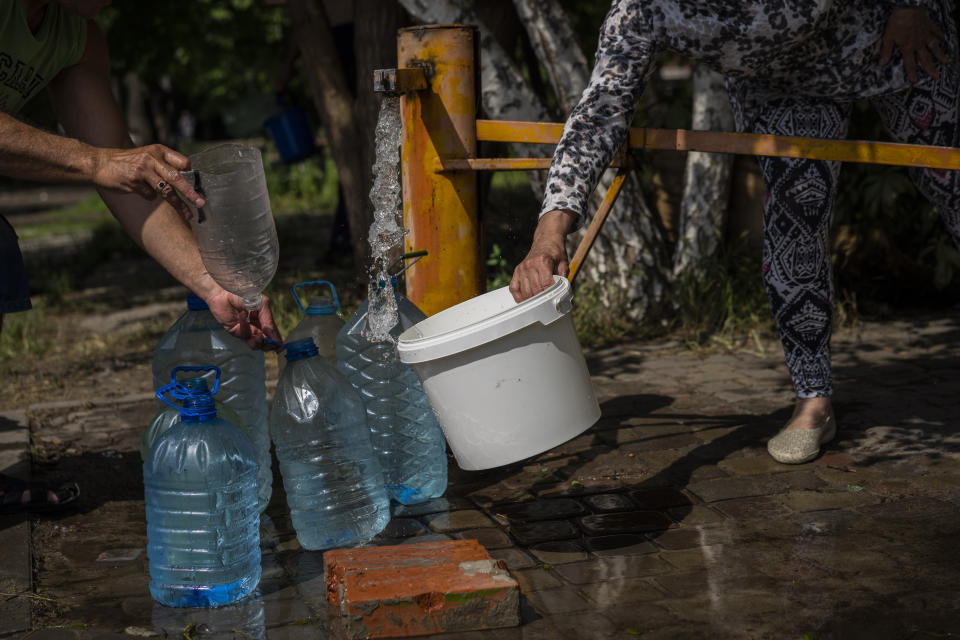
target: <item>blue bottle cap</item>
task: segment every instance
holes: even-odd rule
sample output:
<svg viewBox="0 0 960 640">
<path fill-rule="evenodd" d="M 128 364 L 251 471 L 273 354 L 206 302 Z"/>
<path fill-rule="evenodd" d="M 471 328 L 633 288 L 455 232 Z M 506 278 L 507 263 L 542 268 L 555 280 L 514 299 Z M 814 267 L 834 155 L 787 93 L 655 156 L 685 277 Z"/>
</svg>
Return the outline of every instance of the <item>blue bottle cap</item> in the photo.
<svg viewBox="0 0 960 640">
<path fill-rule="evenodd" d="M 209 308 L 205 301 L 201 298 L 192 294 L 187 297 L 187 305 L 189 310 L 208 310 Z"/>
<path fill-rule="evenodd" d="M 285 344 L 286 352 L 285 356 L 288 362 L 289 362 L 318 355 L 318 350 L 311 336 L 291 342 Z"/>
<path fill-rule="evenodd" d="M 213 395 L 218 390 L 222 372 L 217 366 L 176 366 L 171 373 L 171 382 L 156 391 L 156 397 L 180 412 L 181 418 L 184 422 L 196 422 L 216 417 L 217 413 Z M 192 378 L 178 383 L 176 376 L 179 371 L 214 371 L 216 375 L 213 390 L 208 390 L 206 381 L 201 378 Z M 182 401 L 179 406 L 173 403 L 164 396 L 169 393 L 172 398 Z"/>
<path fill-rule="evenodd" d="M 195 394 L 202 393 L 209 393 L 209 389 L 205 379 L 197 377 L 198 378 L 190 378 L 180 381 L 179 384 L 181 385 L 191 393 Z"/>
<path fill-rule="evenodd" d="M 196 393 L 192 393 L 183 399 L 183 405 L 180 411 L 181 415 L 181 420 L 185 422 L 198 422 L 211 419 L 217 416 L 217 412 L 213 396 L 208 392 L 200 392 Z"/>
</svg>

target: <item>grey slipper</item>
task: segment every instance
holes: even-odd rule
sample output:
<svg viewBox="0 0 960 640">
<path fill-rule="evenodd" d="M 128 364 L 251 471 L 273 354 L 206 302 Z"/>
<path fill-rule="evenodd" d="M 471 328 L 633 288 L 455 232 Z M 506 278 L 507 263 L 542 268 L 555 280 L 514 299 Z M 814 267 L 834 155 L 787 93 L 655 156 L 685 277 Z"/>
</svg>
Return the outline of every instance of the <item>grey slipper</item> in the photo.
<svg viewBox="0 0 960 640">
<path fill-rule="evenodd" d="M 833 439 L 836 434 L 836 421 L 832 408 L 830 414 L 821 427 L 817 429 L 799 429 L 787 431 L 782 431 L 768 441 L 768 452 L 778 462 L 785 464 L 800 464 L 815 459 L 820 453 L 820 447 Z"/>
</svg>

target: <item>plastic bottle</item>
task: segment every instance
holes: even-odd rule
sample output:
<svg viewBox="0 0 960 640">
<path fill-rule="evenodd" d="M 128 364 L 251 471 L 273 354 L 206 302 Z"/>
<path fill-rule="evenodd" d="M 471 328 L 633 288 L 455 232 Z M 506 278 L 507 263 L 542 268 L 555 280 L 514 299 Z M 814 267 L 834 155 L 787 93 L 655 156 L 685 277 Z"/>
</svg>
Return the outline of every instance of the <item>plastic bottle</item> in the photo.
<svg viewBox="0 0 960 640">
<path fill-rule="evenodd" d="M 272 493 L 272 479 L 269 432 L 268 427 L 264 356 L 262 351 L 252 350 L 242 341 L 228 334 L 213 317 L 204 301 L 195 295 L 187 298 L 188 309 L 163 336 L 155 348 L 152 367 L 155 391 L 170 383 L 170 372 L 177 366 L 213 365 L 219 367 L 223 373 L 219 401 L 234 412 L 246 429 L 256 451 L 259 466 L 258 489 L 258 507 L 261 512 L 265 510 Z M 157 400 L 157 415 L 168 410 L 167 404 Z M 208 374 L 202 377 L 208 379 L 212 377 Z"/>
<path fill-rule="evenodd" d="M 261 155 L 258 149 L 233 142 L 212 147 L 190 156 L 192 170 L 183 174 L 206 199 L 206 205 L 198 210 L 190 221 L 203 263 L 212 278 L 226 290 L 242 297 L 246 308 L 254 311 L 262 305 L 261 293 L 275 274 L 278 265 L 279 247 L 266 184 Z"/>
<path fill-rule="evenodd" d="M 212 394 L 219 389 L 220 373 L 215 367 L 203 367 L 217 372 L 212 392 L 191 392 L 181 385 L 167 385 L 156 393 L 160 399 L 167 392 L 182 402 L 181 422 L 162 434 L 150 451 L 144 466 L 144 477 L 151 595 L 161 604 L 184 607 L 215 607 L 238 601 L 255 589 L 261 576 L 257 502 L 257 462 L 252 444 L 240 429 L 217 416 Z M 186 367 L 181 370 L 197 370 L 201 367 Z"/>
<path fill-rule="evenodd" d="M 301 545 L 307 549 L 315 550 L 359 545 L 369 540 L 383 529 L 390 519 L 390 510 L 379 463 L 371 445 L 362 400 L 350 384 L 333 365 L 320 357 L 311 337 L 286 343 L 287 366 L 280 375 L 271 410 L 271 429 L 294 528 Z"/>
<path fill-rule="evenodd" d="M 341 307 L 335 288 L 332 283 L 325 281 L 311 281 L 294 284 L 290 291 L 299 309 L 304 315 L 300 322 L 288 336 L 286 341 L 290 342 L 308 337 L 312 337 L 320 355 L 332 364 L 336 364 L 336 343 L 337 335 L 344 323 L 339 315 Z M 296 289 L 309 286 L 328 287 L 331 294 L 311 298 L 309 304 L 305 307 Z"/>
<path fill-rule="evenodd" d="M 413 368 L 399 361 L 394 342 L 371 342 L 364 337 L 370 302 L 368 298 L 347 321 L 337 337 L 338 368 L 360 392 L 365 404 L 372 442 L 383 469 L 388 492 L 392 499 L 406 505 L 419 503 L 443 495 L 447 485 L 447 463 L 445 438 Z M 425 319 L 425 315 L 409 300 L 397 292 L 394 285 L 394 294 L 399 320 L 389 333 L 393 340 L 409 327 Z"/>
<path fill-rule="evenodd" d="M 164 409 L 158 412 L 142 437 L 140 447 L 141 459 L 145 462 L 152 446 L 159 437 L 173 426 L 180 423 L 180 409 L 164 404 Z M 215 398 L 215 406 L 218 416 L 238 427 L 249 437 L 248 430 L 234 411 Z M 205 378 L 190 378 L 180 381 L 181 385 L 190 392 L 196 393 L 209 392 Z M 171 383 L 178 382 L 172 379 Z"/>
</svg>

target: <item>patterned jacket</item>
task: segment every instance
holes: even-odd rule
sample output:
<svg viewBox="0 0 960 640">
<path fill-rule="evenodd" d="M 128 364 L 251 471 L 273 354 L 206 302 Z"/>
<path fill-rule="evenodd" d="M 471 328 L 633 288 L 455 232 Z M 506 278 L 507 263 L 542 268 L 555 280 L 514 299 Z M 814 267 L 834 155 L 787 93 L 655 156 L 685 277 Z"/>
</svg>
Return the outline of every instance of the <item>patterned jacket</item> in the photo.
<svg viewBox="0 0 960 640">
<path fill-rule="evenodd" d="M 909 86 L 898 56 L 885 68 L 878 65 L 880 45 L 889 14 L 897 6 L 927 6 L 932 18 L 947 31 L 950 11 L 943 0 L 615 0 L 602 26 L 596 61 L 588 87 L 568 119 L 553 158 L 540 215 L 558 208 L 578 213 L 578 226 L 582 223 L 588 199 L 605 167 L 626 139 L 630 122 L 659 51 L 671 50 L 698 60 L 727 76 L 732 102 L 741 124 L 747 128 L 766 99 L 780 95 L 802 95 L 818 100 L 848 101 L 896 91 Z"/>
</svg>

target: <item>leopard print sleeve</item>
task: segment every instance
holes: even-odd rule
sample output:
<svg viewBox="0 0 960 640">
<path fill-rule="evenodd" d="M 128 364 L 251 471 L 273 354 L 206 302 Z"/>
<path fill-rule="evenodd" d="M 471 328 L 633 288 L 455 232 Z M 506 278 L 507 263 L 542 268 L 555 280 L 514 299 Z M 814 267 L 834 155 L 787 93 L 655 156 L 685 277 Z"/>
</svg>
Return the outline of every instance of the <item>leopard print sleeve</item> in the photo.
<svg viewBox="0 0 960 640">
<path fill-rule="evenodd" d="M 638 0 L 615 0 L 602 26 L 595 64 L 588 87 L 566 122 L 563 133 L 554 153 L 540 215 L 558 208 L 577 213 L 577 228 L 582 226 L 588 199 L 602 172 L 625 141 L 633 113 L 640 98 L 656 52 L 649 17 L 644 15 L 649 3 Z"/>
</svg>

